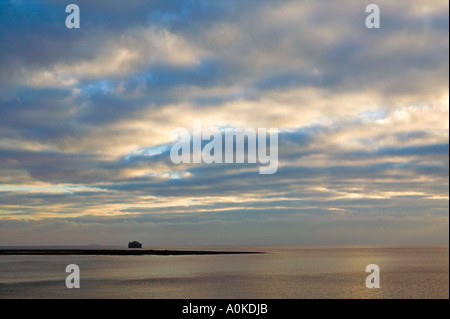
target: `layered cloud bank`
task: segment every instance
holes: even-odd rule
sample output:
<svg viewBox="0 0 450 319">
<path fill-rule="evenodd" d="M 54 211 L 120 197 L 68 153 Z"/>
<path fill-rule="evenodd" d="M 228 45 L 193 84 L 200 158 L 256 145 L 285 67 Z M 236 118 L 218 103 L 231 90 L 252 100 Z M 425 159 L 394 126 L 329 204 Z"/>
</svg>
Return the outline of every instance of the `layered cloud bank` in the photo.
<svg viewBox="0 0 450 319">
<path fill-rule="evenodd" d="M 65 29 L 65 6 L 57 1 L 1 1 L 0 9 L 0 245 L 26 244 L 123 243 L 133 237 L 150 244 L 281 244 L 448 243 L 449 141 L 449 66 L 448 1 L 378 1 L 381 12 L 381 29 L 370 30 L 365 27 L 365 1 L 222 1 L 77 1 L 81 11 L 81 29 Z M 174 128 L 191 128 L 193 120 L 201 120 L 205 127 L 279 128 L 278 169 L 275 175 L 261 176 L 257 164 L 173 164 L 169 156 Z"/>
</svg>

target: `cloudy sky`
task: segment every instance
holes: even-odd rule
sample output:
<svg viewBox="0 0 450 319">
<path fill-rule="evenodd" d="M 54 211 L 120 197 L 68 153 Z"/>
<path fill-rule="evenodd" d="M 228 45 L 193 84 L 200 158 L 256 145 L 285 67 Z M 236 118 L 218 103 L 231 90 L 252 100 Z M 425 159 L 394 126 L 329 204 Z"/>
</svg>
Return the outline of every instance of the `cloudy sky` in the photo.
<svg viewBox="0 0 450 319">
<path fill-rule="evenodd" d="M 381 11 L 381 29 L 366 29 L 366 6 L 373 1 L 280 1 L 270 0 L 164 1 L 72 1 L 81 7 L 81 28 L 66 29 L 65 1 L 0 1 L 0 245 L 59 244 L 125 244 L 134 238 L 148 245 L 239 244 L 416 244 L 449 243 L 449 29 L 448 2 L 444 0 L 422 1 L 377 1 Z M 173 164 L 169 157 L 174 128 L 192 129 L 192 120 L 201 120 L 204 127 L 279 128 L 279 168 L 275 175 L 259 175 L 259 164 Z"/>
</svg>

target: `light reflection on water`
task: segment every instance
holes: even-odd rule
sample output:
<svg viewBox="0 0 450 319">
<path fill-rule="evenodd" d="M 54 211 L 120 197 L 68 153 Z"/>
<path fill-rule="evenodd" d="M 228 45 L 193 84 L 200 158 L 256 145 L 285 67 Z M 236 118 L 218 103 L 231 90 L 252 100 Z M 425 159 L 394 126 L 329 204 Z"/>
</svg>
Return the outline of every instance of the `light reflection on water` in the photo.
<svg viewBox="0 0 450 319">
<path fill-rule="evenodd" d="M 264 251 L 266 254 L 175 256 L 0 256 L 0 298 L 449 298 L 449 246 L 391 247 L 374 246 L 316 247 L 299 246 L 279 247 L 269 246 L 259 247 L 205 247 L 189 249 L 209 249 Z M 65 266 L 72 263 L 78 264 L 81 272 L 81 289 L 67 289 L 65 285 Z M 368 289 L 365 285 L 365 266 L 374 263 L 381 268 L 381 289 Z M 187 249 L 183 247 L 165 247 L 162 249 Z M 144 247 L 150 249 L 159 247 Z"/>
</svg>

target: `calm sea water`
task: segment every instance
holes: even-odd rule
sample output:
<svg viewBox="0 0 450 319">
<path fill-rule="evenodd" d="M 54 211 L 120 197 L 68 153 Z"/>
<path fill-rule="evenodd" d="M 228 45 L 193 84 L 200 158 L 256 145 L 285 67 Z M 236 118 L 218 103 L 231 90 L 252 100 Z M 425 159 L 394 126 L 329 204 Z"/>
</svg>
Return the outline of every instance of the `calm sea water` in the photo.
<svg viewBox="0 0 450 319">
<path fill-rule="evenodd" d="M 195 247 L 190 249 L 244 250 L 263 251 L 268 253 L 255 255 L 162 256 L 0 256 L 0 298 L 205 298 L 449 298 L 449 250 L 448 246 L 362 247 L 309 247 L 305 246 L 261 247 Z M 365 285 L 365 267 L 369 264 L 377 264 L 381 271 L 381 289 L 368 289 Z M 65 285 L 65 266 L 74 263 L 80 267 L 81 289 L 67 289 Z M 185 247 L 165 247 L 162 249 L 189 249 Z M 149 249 L 162 247 L 144 247 Z"/>
</svg>

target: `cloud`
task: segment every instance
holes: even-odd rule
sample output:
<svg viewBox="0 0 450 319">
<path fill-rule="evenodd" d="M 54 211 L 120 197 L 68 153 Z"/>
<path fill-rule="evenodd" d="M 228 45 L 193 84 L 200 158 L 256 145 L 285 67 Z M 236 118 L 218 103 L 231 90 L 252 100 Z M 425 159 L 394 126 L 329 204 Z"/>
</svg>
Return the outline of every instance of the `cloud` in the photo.
<svg viewBox="0 0 450 319">
<path fill-rule="evenodd" d="M 57 63 L 43 69 L 22 69 L 19 75 L 19 83 L 34 87 L 71 86 L 87 80 L 119 77 L 129 75 L 150 64 L 175 65 L 190 65 L 198 63 L 198 54 L 192 46 L 177 35 L 172 34 L 165 29 L 159 29 L 155 27 L 130 29 L 118 36 L 107 36 L 107 39 L 96 45 L 95 57 L 88 60 L 73 60 L 68 63 Z M 88 42 L 95 41 L 90 38 Z M 82 43 L 88 45 L 93 43 Z"/>
<path fill-rule="evenodd" d="M 58 2 L 1 2 L 0 19 L 9 28 L 0 28 L 0 97 L 0 186 L 2 231 L 1 243 L 21 242 L 13 230 L 41 243 L 64 237 L 68 244 L 77 238 L 106 239 L 118 232 L 123 240 L 133 232 L 160 243 L 175 243 L 182 238 L 191 238 L 185 242 L 201 243 L 205 240 L 254 243 L 367 243 L 448 242 L 448 2 L 381 2 L 381 30 L 365 29 L 365 4 L 352 1 L 245 1 L 130 1 L 80 1 L 81 27 L 78 31 L 65 28 L 65 5 Z M 175 165 L 170 160 L 171 132 L 178 127 L 191 129 L 193 120 L 201 120 L 203 127 L 279 128 L 279 169 L 274 176 L 259 176 L 257 164 Z M 96 228 L 99 235 L 86 236 Z"/>
</svg>

